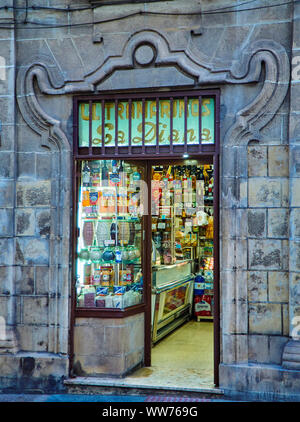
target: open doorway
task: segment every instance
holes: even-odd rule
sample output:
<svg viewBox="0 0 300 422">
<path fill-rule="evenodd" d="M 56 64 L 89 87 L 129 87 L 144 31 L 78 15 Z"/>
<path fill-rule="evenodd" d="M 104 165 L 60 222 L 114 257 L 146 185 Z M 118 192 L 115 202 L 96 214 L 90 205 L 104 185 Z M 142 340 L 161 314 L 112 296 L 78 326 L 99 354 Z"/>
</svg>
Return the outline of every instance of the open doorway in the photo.
<svg viewBox="0 0 300 422">
<path fill-rule="evenodd" d="M 172 162 L 151 166 L 151 210 L 152 250 L 151 339 L 151 365 L 160 369 L 161 373 L 173 374 L 188 379 L 197 378 L 207 382 L 213 382 L 214 372 L 214 242 L 213 234 L 214 218 L 214 171 L 213 164 L 202 164 L 198 161 L 188 159 L 181 162 Z"/>
<path fill-rule="evenodd" d="M 218 347 L 216 340 L 218 336 L 218 315 L 215 315 L 217 308 L 215 301 L 218 301 L 216 273 L 217 269 L 213 262 L 217 254 L 214 232 L 216 225 L 215 216 L 216 210 L 214 184 L 214 163 L 208 156 L 200 160 L 194 159 L 156 161 L 148 164 L 148 171 L 151 181 L 151 242 L 152 246 L 151 279 L 151 320 L 146 327 L 146 336 L 150 337 L 148 365 L 132 376 L 147 377 L 147 383 L 151 382 L 155 385 L 168 384 L 173 387 L 179 386 L 189 388 L 194 386 L 210 387 L 218 382 L 216 374 Z"/>
</svg>

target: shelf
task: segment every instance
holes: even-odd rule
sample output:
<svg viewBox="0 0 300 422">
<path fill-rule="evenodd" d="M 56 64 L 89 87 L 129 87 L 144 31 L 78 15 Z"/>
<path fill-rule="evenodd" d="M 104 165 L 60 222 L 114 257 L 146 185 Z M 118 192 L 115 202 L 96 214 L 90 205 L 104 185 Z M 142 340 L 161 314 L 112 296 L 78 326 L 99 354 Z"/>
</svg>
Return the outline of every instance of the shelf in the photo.
<svg viewBox="0 0 300 422">
<path fill-rule="evenodd" d="M 209 320 L 213 321 L 213 316 L 197 316 L 197 322 L 200 322 L 202 320 Z"/>
</svg>

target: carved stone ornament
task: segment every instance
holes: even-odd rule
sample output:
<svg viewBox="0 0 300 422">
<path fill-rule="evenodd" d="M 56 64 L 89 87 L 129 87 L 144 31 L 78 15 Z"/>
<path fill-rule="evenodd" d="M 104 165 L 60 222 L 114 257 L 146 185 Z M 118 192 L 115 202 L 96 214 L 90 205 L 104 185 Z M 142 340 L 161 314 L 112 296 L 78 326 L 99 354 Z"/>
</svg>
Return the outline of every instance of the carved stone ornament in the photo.
<svg viewBox="0 0 300 422">
<path fill-rule="evenodd" d="M 226 135 L 229 139 L 230 144 L 235 145 L 247 144 L 251 140 L 260 140 L 260 130 L 267 125 L 281 105 L 286 96 L 289 84 L 290 68 L 288 56 L 284 47 L 272 40 L 260 40 L 255 42 L 242 51 L 239 59 L 230 63 L 215 59 L 212 63 L 209 57 L 199 51 L 188 47 L 184 50 L 172 50 L 166 38 L 159 31 L 147 30 L 137 32 L 128 38 L 121 55 L 117 56 L 110 56 L 90 73 L 85 74 L 82 80 L 69 82 L 63 78 L 52 58 L 40 56 L 29 65 L 20 68 L 17 78 L 18 103 L 23 117 L 29 126 L 40 135 L 48 133 L 50 138 L 61 148 L 69 150 L 69 143 L 61 128 L 60 121 L 52 117 L 39 105 L 36 93 L 34 89 L 34 81 L 36 81 L 41 92 L 48 95 L 65 95 L 97 92 L 97 87 L 104 79 L 108 79 L 116 70 L 127 69 L 133 69 L 138 65 L 150 65 L 156 68 L 170 66 L 175 67 L 194 80 L 197 85 L 243 84 L 258 82 L 264 65 L 265 69 L 265 78 L 262 89 L 256 98 L 244 108 L 237 113 L 236 120 Z"/>
</svg>

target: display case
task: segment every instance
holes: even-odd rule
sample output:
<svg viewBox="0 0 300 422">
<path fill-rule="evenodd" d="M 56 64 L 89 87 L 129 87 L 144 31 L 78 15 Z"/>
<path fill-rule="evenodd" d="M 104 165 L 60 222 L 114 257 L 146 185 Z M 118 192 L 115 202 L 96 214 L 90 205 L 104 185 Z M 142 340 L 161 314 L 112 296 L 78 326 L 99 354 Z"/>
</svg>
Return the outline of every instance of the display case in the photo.
<svg viewBox="0 0 300 422">
<path fill-rule="evenodd" d="M 193 297 L 193 286 L 194 278 L 191 269 L 193 263 L 189 260 L 171 265 L 154 266 L 152 274 L 153 281 L 152 282 L 152 338 L 153 344 L 159 340 L 191 317 Z"/>
<path fill-rule="evenodd" d="M 81 161 L 78 189 L 77 229 L 78 233 L 76 256 L 76 308 L 115 309 L 123 309 L 143 302 L 143 283 L 142 264 L 143 244 L 142 240 L 143 232 L 143 202 L 141 198 L 142 194 L 143 166 L 122 161 L 110 160 Z"/>
</svg>

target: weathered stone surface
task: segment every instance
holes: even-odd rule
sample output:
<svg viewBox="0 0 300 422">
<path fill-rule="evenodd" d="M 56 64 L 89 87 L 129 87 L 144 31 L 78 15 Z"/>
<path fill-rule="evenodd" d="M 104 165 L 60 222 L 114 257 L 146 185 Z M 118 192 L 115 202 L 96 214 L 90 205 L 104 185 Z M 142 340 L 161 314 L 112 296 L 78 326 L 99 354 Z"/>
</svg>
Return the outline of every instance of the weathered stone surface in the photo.
<svg viewBox="0 0 300 422">
<path fill-rule="evenodd" d="M 13 291 L 13 286 L 14 280 L 13 275 L 14 277 L 13 271 L 13 267 L 11 266 L 7 266 L 4 265 L 0 266 L 0 281 L 1 279 L 0 288 L 0 294 L 11 294 Z"/>
<path fill-rule="evenodd" d="M 249 264 L 251 269 L 281 269 L 282 265 L 282 255 L 281 242 L 278 240 L 255 240 L 249 239 Z"/>
<path fill-rule="evenodd" d="M 269 338 L 268 336 L 260 335 L 252 335 L 250 336 L 249 337 L 249 361 L 252 362 L 268 363 L 269 361 Z"/>
<path fill-rule="evenodd" d="M 265 303 L 258 303 L 256 304 L 252 303 L 249 307 L 249 332 L 257 334 L 282 334 L 281 304 Z"/>
<path fill-rule="evenodd" d="M 269 176 L 281 177 L 285 177 L 289 175 L 289 151 L 287 146 L 270 146 L 268 149 L 268 160 L 269 172 Z"/>
<path fill-rule="evenodd" d="M 144 338 L 144 320 L 143 315 L 136 315 L 132 317 L 121 319 L 77 318 L 74 333 L 74 350 L 75 354 L 74 365 L 74 369 L 77 374 L 108 374 L 121 375 L 133 367 L 140 363 L 143 358 Z"/>
<path fill-rule="evenodd" d="M 269 300 L 273 302 L 288 302 L 289 296 L 288 273 L 286 272 L 278 272 L 270 271 L 268 274 L 269 297 Z"/>
<path fill-rule="evenodd" d="M 290 180 L 292 181 L 291 182 L 290 203 L 291 207 L 300 207 L 300 178 L 294 178 Z"/>
<path fill-rule="evenodd" d="M 51 289 L 49 285 L 49 267 L 47 266 L 36 266 L 35 269 L 35 284 L 36 292 L 38 295 L 51 293 Z"/>
<path fill-rule="evenodd" d="M 300 146 L 292 145 L 291 145 L 289 149 L 290 153 L 289 159 L 290 161 L 290 176 L 293 177 L 300 177 Z"/>
<path fill-rule="evenodd" d="M 16 267 L 16 271 L 15 290 L 16 294 L 20 295 L 27 294 L 33 294 L 35 289 L 34 282 L 35 275 L 34 274 L 35 270 L 34 267 L 26 266 L 22 267 Z"/>
<path fill-rule="evenodd" d="M 288 209 L 269 209 L 268 212 L 268 237 L 281 238 L 287 238 L 289 233 L 289 213 Z"/>
<path fill-rule="evenodd" d="M 300 271 L 300 241 L 292 241 L 291 239 L 290 244 L 290 271 Z"/>
<path fill-rule="evenodd" d="M 294 239 L 300 238 L 300 208 L 293 208 L 295 209 L 291 209 L 290 216 L 290 230 L 291 238 Z"/>
<path fill-rule="evenodd" d="M 51 201 L 51 185 L 50 181 L 40 181 L 22 182 L 18 181 L 17 184 L 17 206 L 49 206 Z"/>
<path fill-rule="evenodd" d="M 44 352 L 48 351 L 48 344 L 49 328 L 46 326 L 40 326 L 28 324 L 21 324 L 17 326 L 18 345 L 21 350 L 30 352 L 34 350 L 34 351 L 39 352 Z"/>
<path fill-rule="evenodd" d="M 265 271 L 253 271 L 248 273 L 248 300 L 251 302 L 263 301 L 261 302 L 267 301 L 267 294 L 268 290 L 267 279 L 267 272 Z"/>
<path fill-rule="evenodd" d="M 33 153 L 18 153 L 17 156 L 17 171 L 18 177 L 24 177 L 22 176 L 29 177 L 34 177 L 35 175 L 36 159 L 36 154 L 32 152 Z"/>
<path fill-rule="evenodd" d="M 37 212 L 36 216 L 37 224 L 37 230 L 39 235 L 43 237 L 48 237 L 50 236 L 51 224 L 51 215 L 50 210 L 45 210 Z"/>
<path fill-rule="evenodd" d="M 11 238 L 0 238 L 0 252 L 1 250 L 0 257 L 0 265 L 12 265 L 13 263 L 13 239 Z"/>
<path fill-rule="evenodd" d="M 248 173 L 249 177 L 267 176 L 267 147 L 266 147 L 259 145 L 252 145 L 248 147 Z"/>
<path fill-rule="evenodd" d="M 35 233 L 35 214 L 33 209 L 25 208 L 20 208 L 16 210 L 15 219 L 16 217 L 16 235 L 19 236 L 33 236 Z"/>
<path fill-rule="evenodd" d="M 249 205 L 252 207 L 281 207 L 281 183 L 280 179 L 275 180 L 266 178 L 249 178 Z"/>
<path fill-rule="evenodd" d="M 13 175 L 14 167 L 14 154 L 11 152 L 0 151 L 0 156 L 1 161 L 0 172 L 0 178 L 12 178 L 14 174 Z M 1 103 L 0 106 L 1 108 Z"/>
<path fill-rule="evenodd" d="M 266 232 L 266 211 L 264 210 L 249 210 L 248 213 L 248 230 L 249 236 L 254 237 L 264 237 Z"/>
<path fill-rule="evenodd" d="M 0 209 L 0 237 L 6 237 L 13 236 L 14 227 L 13 218 L 13 211 L 12 209 L 8 209 L 2 208 L 4 209 Z"/>
<path fill-rule="evenodd" d="M 29 238 L 18 238 L 16 241 L 16 254 L 15 259 L 17 264 L 25 265 L 36 264 L 40 265 L 43 264 L 48 264 L 49 260 L 49 247 L 47 239 Z"/>
<path fill-rule="evenodd" d="M 48 323 L 48 298 L 44 297 L 24 296 L 23 299 L 23 322 L 26 324 L 35 324 L 39 325 Z"/>
<path fill-rule="evenodd" d="M 6 208 L 13 207 L 14 201 L 14 181 L 9 179 L 1 179 L 0 182 L 0 193 L 1 191 L 0 200 L 0 207 L 4 207 Z"/>
</svg>

